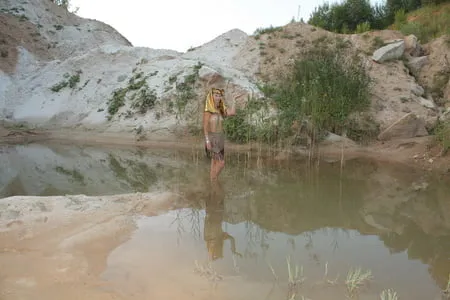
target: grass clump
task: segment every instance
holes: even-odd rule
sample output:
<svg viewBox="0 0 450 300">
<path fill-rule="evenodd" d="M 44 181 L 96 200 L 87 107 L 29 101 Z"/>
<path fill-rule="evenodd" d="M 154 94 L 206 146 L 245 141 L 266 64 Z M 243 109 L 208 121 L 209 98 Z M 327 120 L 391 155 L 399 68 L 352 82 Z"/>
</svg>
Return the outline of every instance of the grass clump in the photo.
<svg viewBox="0 0 450 300">
<path fill-rule="evenodd" d="M 383 300 L 398 300 L 398 297 L 396 292 L 390 289 L 384 289 L 380 294 L 380 299 Z"/>
<path fill-rule="evenodd" d="M 302 59 L 296 61 L 290 72 L 281 76 L 276 82 L 267 83 L 260 87 L 265 96 L 265 100 L 258 101 L 250 100 L 246 108 L 237 110 L 237 116 L 226 121 L 224 127 L 230 140 L 237 142 L 246 142 L 254 140 L 271 144 L 286 141 L 292 144 L 302 143 L 305 134 L 312 138 L 309 143 L 318 141 L 320 136 L 328 132 L 340 135 L 346 134 L 351 138 L 361 141 L 368 135 L 373 136 L 378 133 L 378 127 L 374 126 L 374 121 L 368 117 L 354 117 L 365 112 L 370 107 L 370 79 L 359 57 L 346 54 L 344 48 L 336 49 L 332 47 L 320 47 L 304 54 Z"/>
<path fill-rule="evenodd" d="M 362 286 L 363 286 L 369 281 L 372 279 L 372 274 L 370 270 L 363 272 L 361 268 L 357 268 L 353 269 L 354 268 L 350 269 L 347 275 L 345 282 L 347 289 L 348 294 L 352 299 Z"/>
<path fill-rule="evenodd" d="M 450 148 L 450 120 L 445 120 L 447 121 L 439 121 L 434 130 L 434 133 L 436 141 L 440 144 L 442 148 L 442 152 L 440 153 L 445 156 Z"/>
<path fill-rule="evenodd" d="M 283 31 L 283 27 L 279 26 L 274 27 L 274 26 L 271 25 L 271 26 L 264 28 L 257 28 L 254 33 L 254 35 L 255 39 L 259 39 L 261 35 L 265 34 L 269 34 Z"/>
<path fill-rule="evenodd" d="M 312 52 L 306 53 L 305 58 L 296 62 L 292 73 L 287 76 L 282 82 L 277 84 L 272 88 L 271 95 L 274 100 L 279 111 L 279 119 L 280 131 L 285 135 L 294 134 L 292 124 L 309 122 L 313 130 L 318 133 L 325 131 L 329 131 L 336 134 L 344 134 L 350 126 L 350 117 L 352 113 L 365 111 L 370 105 L 369 91 L 370 79 L 366 72 L 362 63 L 356 56 L 352 57 L 347 56 L 341 51 L 323 48 Z"/>
<path fill-rule="evenodd" d="M 108 120 L 111 120 L 114 115 L 118 112 L 121 107 L 125 105 L 127 95 L 131 92 L 130 100 L 132 100 L 131 107 L 133 109 L 139 113 L 144 114 L 150 109 L 154 108 L 157 100 L 157 96 L 155 90 L 150 88 L 147 82 L 147 78 L 156 75 L 153 73 L 147 76 L 144 76 L 144 72 L 136 73 L 130 78 L 126 87 L 119 88 L 114 91 L 111 97 L 108 102 Z"/>
<path fill-rule="evenodd" d="M 226 118 L 223 125 L 225 133 L 227 134 L 227 138 L 231 141 L 240 144 L 252 141 L 258 141 L 269 144 L 274 144 L 277 140 L 277 129 L 276 123 L 277 119 L 276 115 L 270 114 L 270 106 L 268 101 L 260 101 L 254 98 L 249 97 L 245 106 L 245 107 L 236 109 L 236 115 L 232 118 Z"/>
<path fill-rule="evenodd" d="M 74 88 L 76 87 L 77 83 L 81 82 L 80 81 L 80 75 L 82 72 L 83 71 L 79 70 L 75 72 L 76 73 L 71 75 L 68 73 L 64 74 L 64 77 L 65 79 L 54 85 L 50 88 L 53 92 L 58 92 L 64 88 L 68 86 L 73 89 Z"/>
<path fill-rule="evenodd" d="M 194 99 L 198 96 L 195 91 L 195 85 L 199 77 L 199 71 L 203 65 L 200 61 L 199 63 L 194 66 L 192 73 L 185 76 L 183 81 L 179 83 L 176 83 L 176 90 L 174 99 L 174 103 L 176 108 L 176 118 L 180 119 L 185 112 L 186 107 L 189 101 L 190 100 Z M 176 77 L 173 79 L 169 77 L 169 81 L 176 82 Z"/>
</svg>

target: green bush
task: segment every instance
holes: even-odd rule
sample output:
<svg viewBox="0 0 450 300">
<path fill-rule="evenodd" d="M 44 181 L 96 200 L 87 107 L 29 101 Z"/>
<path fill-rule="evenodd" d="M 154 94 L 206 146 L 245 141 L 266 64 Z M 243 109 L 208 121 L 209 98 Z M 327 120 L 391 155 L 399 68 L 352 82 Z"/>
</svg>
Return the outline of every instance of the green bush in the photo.
<svg viewBox="0 0 450 300">
<path fill-rule="evenodd" d="M 434 131 L 435 137 L 442 147 L 442 154 L 446 154 L 450 148 L 450 121 L 448 120 L 446 121 L 440 121 L 437 125 Z"/>
<path fill-rule="evenodd" d="M 282 132 L 289 132 L 294 122 L 303 122 L 306 118 L 318 132 L 325 130 L 338 134 L 342 134 L 348 124 L 348 119 L 351 113 L 366 110 L 370 104 L 369 91 L 370 79 L 364 68 L 361 60 L 355 56 L 351 57 L 336 49 L 328 49 L 324 48 L 307 53 L 304 59 L 296 62 L 293 72 L 286 77 L 277 87 L 273 97 L 279 110 L 279 122 Z"/>
<path fill-rule="evenodd" d="M 366 111 L 370 104 L 369 91 L 370 80 L 359 57 L 344 54 L 344 49 L 330 49 L 325 48 L 306 53 L 303 59 L 296 62 L 292 70 L 276 82 L 267 83 L 260 88 L 267 98 L 260 101 L 250 100 L 244 109 L 237 110 L 237 116 L 225 120 L 224 127 L 228 139 L 235 142 L 247 142 L 253 140 L 271 144 L 279 142 L 287 138 L 299 137 L 300 131 L 314 132 L 318 136 L 327 131 L 339 134 L 346 132 L 354 138 L 363 141 L 366 130 L 371 138 L 377 134 L 377 128 L 373 122 L 356 122 L 352 114 Z M 276 109 L 273 115 L 268 108 L 272 104 Z"/>
<path fill-rule="evenodd" d="M 356 29 L 356 33 L 358 34 L 366 32 L 371 30 L 371 26 L 369 22 L 366 21 L 366 22 L 361 23 L 357 25 Z"/>
<path fill-rule="evenodd" d="M 224 124 L 224 130 L 228 140 L 238 143 L 246 143 L 252 141 L 257 141 L 269 144 L 273 144 L 277 141 L 276 116 L 271 116 L 269 113 L 269 107 L 268 102 L 249 98 L 245 107 L 243 108 L 237 108 L 235 116 L 225 119 Z"/>
</svg>

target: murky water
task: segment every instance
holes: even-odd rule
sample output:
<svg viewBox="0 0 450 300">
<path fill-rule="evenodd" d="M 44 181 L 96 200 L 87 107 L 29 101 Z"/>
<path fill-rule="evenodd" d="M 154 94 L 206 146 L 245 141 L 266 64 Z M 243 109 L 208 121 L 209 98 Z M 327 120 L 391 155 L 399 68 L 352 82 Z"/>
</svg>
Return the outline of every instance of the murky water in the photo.
<svg viewBox="0 0 450 300">
<path fill-rule="evenodd" d="M 92 147 L 28 145 L 0 147 L 0 198 L 12 195 L 105 194 L 167 190 L 178 192 L 185 198 L 187 208 L 156 217 L 136 216 L 138 228 L 128 241 L 110 253 L 107 268 L 101 277 L 121 288 L 116 291 L 124 295 L 151 294 L 154 298 L 175 299 L 188 292 L 198 299 L 284 299 L 296 290 L 297 299 L 345 299 L 348 285 L 346 281 L 349 270 L 359 267 L 371 271 L 372 279 L 358 291 L 361 299 L 378 299 L 382 289 L 395 289 L 400 299 L 438 299 L 441 290 L 445 289 L 450 271 L 450 183 L 448 178 L 438 178 L 416 171 L 359 159 L 347 161 L 342 168 L 339 162 L 310 163 L 300 159 L 283 162 L 255 158 L 244 154 L 228 154 L 226 168 L 221 176 L 221 186 L 210 187 L 207 179 L 209 166 L 202 153 L 194 150 L 181 152 L 164 150 L 97 148 Z M 294 278 L 298 266 L 297 286 L 289 288 L 288 258 Z M 205 292 L 205 281 L 211 288 Z"/>
</svg>

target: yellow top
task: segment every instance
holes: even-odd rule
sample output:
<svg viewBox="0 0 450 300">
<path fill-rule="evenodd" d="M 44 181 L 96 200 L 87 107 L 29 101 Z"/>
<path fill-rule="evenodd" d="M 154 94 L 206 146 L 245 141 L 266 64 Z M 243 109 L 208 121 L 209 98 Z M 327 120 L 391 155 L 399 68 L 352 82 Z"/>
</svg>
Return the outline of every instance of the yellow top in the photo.
<svg viewBox="0 0 450 300">
<path fill-rule="evenodd" d="M 224 89 L 222 89 L 212 88 L 208 94 L 206 98 L 204 111 L 206 112 L 215 113 L 219 113 L 222 115 L 226 115 L 227 108 L 222 98 L 220 101 L 218 109 L 215 105 L 213 95 L 215 93 L 220 93 L 223 97 L 225 93 Z"/>
</svg>

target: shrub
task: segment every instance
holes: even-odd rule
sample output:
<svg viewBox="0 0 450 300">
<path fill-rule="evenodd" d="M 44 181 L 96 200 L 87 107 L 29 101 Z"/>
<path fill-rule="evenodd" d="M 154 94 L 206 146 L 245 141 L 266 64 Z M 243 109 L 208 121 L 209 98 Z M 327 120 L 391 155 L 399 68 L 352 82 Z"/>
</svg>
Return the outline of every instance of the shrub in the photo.
<svg viewBox="0 0 450 300">
<path fill-rule="evenodd" d="M 356 56 L 351 57 L 336 49 L 328 49 L 324 48 L 306 53 L 305 58 L 296 62 L 293 72 L 276 85 L 273 97 L 279 110 L 279 122 L 282 132 L 289 132 L 294 122 L 302 122 L 307 119 L 318 132 L 326 130 L 341 135 L 345 130 L 351 113 L 365 110 L 370 105 L 369 92 L 370 79 L 365 70 L 361 60 Z"/>
<path fill-rule="evenodd" d="M 369 90 L 370 80 L 359 57 L 344 54 L 344 49 L 330 49 L 324 48 L 306 53 L 303 60 L 297 60 L 292 70 L 275 82 L 265 84 L 260 88 L 267 98 L 259 101 L 250 98 L 246 108 L 238 109 L 236 116 L 225 121 L 224 128 L 228 139 L 235 142 L 247 142 L 253 140 L 273 144 L 287 138 L 294 138 L 293 142 L 305 132 L 318 136 L 327 131 L 339 134 L 346 132 L 354 138 L 365 141 L 369 136 L 365 137 L 365 132 L 372 137 L 376 135 L 378 128 L 367 118 L 363 118 L 365 122 L 355 122 L 354 113 L 363 112 L 370 106 Z M 275 108 L 275 113 L 271 113 L 269 108 L 272 104 Z"/>
<path fill-rule="evenodd" d="M 269 144 L 273 144 L 277 141 L 276 116 L 270 114 L 268 101 L 261 101 L 249 97 L 246 106 L 243 108 L 238 108 L 236 111 L 236 115 L 230 118 L 226 118 L 224 122 L 224 130 L 227 136 L 227 139 L 233 142 L 240 143 L 246 143 L 252 141 L 257 141 Z"/>
<path fill-rule="evenodd" d="M 357 25 L 356 29 L 356 33 L 358 33 L 358 34 L 366 32 L 371 30 L 371 26 L 369 22 L 366 21 L 366 22 L 361 23 Z"/>
<path fill-rule="evenodd" d="M 448 151 L 450 148 L 450 120 L 446 120 L 448 121 L 439 121 L 434 131 L 435 137 L 442 147 L 442 153 L 445 155 Z"/>
</svg>

